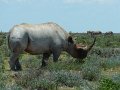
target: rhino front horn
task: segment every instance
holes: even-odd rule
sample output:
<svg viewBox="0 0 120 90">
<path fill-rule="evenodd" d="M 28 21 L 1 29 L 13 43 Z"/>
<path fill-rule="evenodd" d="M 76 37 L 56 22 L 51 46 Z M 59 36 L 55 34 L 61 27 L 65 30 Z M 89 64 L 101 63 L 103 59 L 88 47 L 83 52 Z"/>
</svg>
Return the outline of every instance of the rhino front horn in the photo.
<svg viewBox="0 0 120 90">
<path fill-rule="evenodd" d="M 91 45 L 87 48 L 87 52 L 89 52 L 92 48 L 94 45 L 96 41 L 96 37 L 95 37 L 92 45 Z"/>
</svg>

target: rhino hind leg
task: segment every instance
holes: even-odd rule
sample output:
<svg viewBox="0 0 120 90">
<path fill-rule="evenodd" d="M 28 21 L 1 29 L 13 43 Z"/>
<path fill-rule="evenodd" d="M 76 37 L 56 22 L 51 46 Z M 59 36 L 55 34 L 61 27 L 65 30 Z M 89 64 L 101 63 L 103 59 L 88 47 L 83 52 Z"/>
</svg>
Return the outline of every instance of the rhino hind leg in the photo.
<svg viewBox="0 0 120 90">
<path fill-rule="evenodd" d="M 12 55 L 11 55 L 9 63 L 11 70 L 15 71 L 20 70 L 18 68 L 19 64 L 18 66 L 18 61 L 19 53 L 12 53 Z M 17 63 L 17 68 L 16 66 Z"/>
<path fill-rule="evenodd" d="M 16 42 L 15 44 L 14 42 L 14 46 L 11 51 L 12 52 L 11 57 L 9 62 L 11 70 L 15 71 L 19 71 L 22 70 L 19 60 L 19 57 L 20 53 L 24 51 L 24 46 L 23 48 L 20 42 Z"/>
<path fill-rule="evenodd" d="M 49 57 L 50 57 L 51 53 L 43 53 L 42 63 L 41 67 L 45 67 L 47 65 Z"/>
</svg>

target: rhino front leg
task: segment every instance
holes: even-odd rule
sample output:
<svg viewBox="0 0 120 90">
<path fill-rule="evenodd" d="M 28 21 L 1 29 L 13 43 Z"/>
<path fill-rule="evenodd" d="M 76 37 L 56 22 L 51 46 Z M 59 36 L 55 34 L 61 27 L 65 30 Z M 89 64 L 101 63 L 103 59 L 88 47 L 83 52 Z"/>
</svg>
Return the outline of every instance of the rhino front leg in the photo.
<svg viewBox="0 0 120 90">
<path fill-rule="evenodd" d="M 42 63 L 41 67 L 45 67 L 47 65 L 49 57 L 50 57 L 51 53 L 43 53 Z"/>
<path fill-rule="evenodd" d="M 21 65 L 19 61 L 19 58 L 17 58 L 17 60 L 15 62 L 16 71 L 21 71 L 22 69 Z"/>
<path fill-rule="evenodd" d="M 56 62 L 57 62 L 59 57 L 61 53 L 61 50 L 57 50 L 59 51 L 54 51 L 53 54 L 53 61 Z"/>
</svg>

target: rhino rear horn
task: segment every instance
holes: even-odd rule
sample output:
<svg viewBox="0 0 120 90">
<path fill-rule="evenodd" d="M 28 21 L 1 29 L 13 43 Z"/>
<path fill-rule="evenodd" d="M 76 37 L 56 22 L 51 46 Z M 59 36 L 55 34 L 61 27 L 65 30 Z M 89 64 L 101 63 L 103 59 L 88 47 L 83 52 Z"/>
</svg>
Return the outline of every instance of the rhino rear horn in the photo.
<svg viewBox="0 0 120 90">
<path fill-rule="evenodd" d="M 73 45 L 74 42 L 71 36 L 68 37 L 68 42 L 72 43 Z"/>
</svg>

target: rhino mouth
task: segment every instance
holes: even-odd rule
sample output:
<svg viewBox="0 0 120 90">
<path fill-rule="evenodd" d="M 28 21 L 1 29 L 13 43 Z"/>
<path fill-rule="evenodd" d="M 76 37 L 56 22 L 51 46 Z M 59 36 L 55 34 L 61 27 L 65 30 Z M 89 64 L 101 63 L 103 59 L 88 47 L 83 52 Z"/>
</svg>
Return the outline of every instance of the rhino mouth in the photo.
<svg viewBox="0 0 120 90">
<path fill-rule="evenodd" d="M 95 37 L 93 43 L 89 46 L 84 46 L 86 45 L 80 46 L 81 45 L 76 45 L 77 53 L 77 58 L 82 59 L 86 58 L 89 51 L 91 50 L 95 43 L 96 39 Z"/>
</svg>

